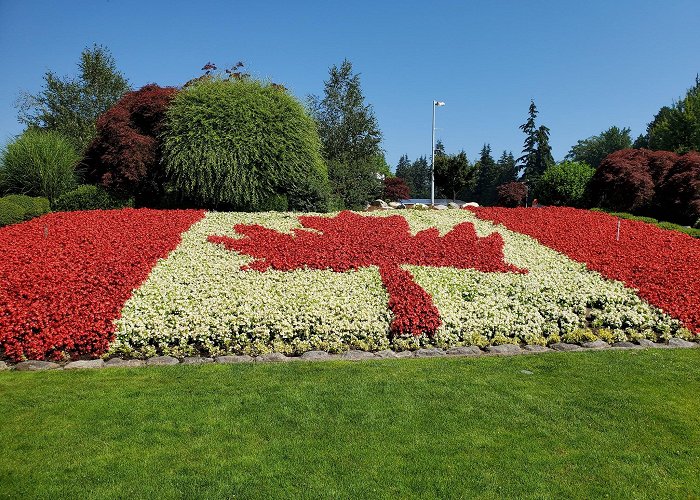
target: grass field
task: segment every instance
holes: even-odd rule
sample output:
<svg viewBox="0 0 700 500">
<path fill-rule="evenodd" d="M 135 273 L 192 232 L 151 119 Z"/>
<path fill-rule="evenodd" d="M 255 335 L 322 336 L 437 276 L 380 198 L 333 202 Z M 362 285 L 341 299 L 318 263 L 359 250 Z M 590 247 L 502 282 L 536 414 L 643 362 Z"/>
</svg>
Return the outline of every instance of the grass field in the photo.
<svg viewBox="0 0 700 500">
<path fill-rule="evenodd" d="M 700 498 L 700 349 L 561 353 L 533 356 L 310 363 L 185 366 L 64 372 L 0 373 L 0 498 L 137 498 L 298 497 L 305 498 L 457 497 Z"/>
</svg>

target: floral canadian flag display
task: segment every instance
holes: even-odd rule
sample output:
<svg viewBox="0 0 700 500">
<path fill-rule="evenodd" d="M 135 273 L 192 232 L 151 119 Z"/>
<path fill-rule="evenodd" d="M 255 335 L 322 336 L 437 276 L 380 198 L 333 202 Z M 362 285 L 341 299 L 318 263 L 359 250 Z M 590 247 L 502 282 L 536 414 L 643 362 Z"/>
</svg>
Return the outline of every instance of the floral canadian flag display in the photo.
<svg viewBox="0 0 700 500">
<path fill-rule="evenodd" d="M 499 209 L 354 213 L 312 215 L 132 209 L 51 214 L 22 224 L 0 228 L 0 359 L 63 359 L 109 355 L 136 356 L 282 352 L 291 355 L 318 348 L 334 352 L 350 349 L 413 349 L 423 346 L 485 345 L 508 342 L 543 345 L 593 336 L 608 341 L 649 339 L 660 342 L 674 336 L 693 338 L 700 330 L 700 240 L 640 223 L 624 223 L 620 242 L 615 241 L 615 219 L 605 214 L 580 210 L 552 209 Z"/>
<path fill-rule="evenodd" d="M 211 243 L 223 243 L 227 248 L 257 258 L 243 269 L 265 271 L 269 268 L 285 271 L 301 268 L 314 269 L 330 269 L 336 272 L 344 272 L 367 266 L 377 266 L 383 283 L 389 294 L 388 306 L 394 315 L 391 325 L 391 333 L 402 335 L 433 335 L 441 323 L 439 312 L 429 296 L 413 279 L 411 273 L 401 268 L 404 264 L 439 267 L 470 268 L 485 272 L 527 272 L 503 261 L 503 239 L 497 232 L 485 237 L 478 237 L 471 222 L 461 222 L 441 238 L 436 228 L 430 228 L 411 235 L 409 225 L 405 218 L 398 215 L 389 217 L 367 217 L 346 210 L 335 217 L 300 216 L 299 220 L 305 229 L 294 229 L 292 234 L 286 234 L 258 225 L 235 225 L 235 232 L 246 237 L 209 236 Z"/>
</svg>

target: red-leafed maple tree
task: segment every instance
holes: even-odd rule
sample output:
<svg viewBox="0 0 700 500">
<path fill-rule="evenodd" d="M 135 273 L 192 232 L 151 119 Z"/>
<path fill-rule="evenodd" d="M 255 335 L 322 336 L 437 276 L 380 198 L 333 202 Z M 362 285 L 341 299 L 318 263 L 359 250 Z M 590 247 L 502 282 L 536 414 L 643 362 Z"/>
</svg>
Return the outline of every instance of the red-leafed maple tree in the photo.
<svg viewBox="0 0 700 500">
<path fill-rule="evenodd" d="M 485 272 L 503 272 L 526 273 L 525 271 L 503 261 L 503 239 L 497 232 L 485 237 L 478 237 L 472 223 L 462 222 L 442 237 L 437 228 L 429 228 L 412 236 L 406 219 L 399 215 L 386 217 L 364 216 L 346 210 L 334 217 L 312 216 L 300 216 L 299 220 L 304 227 L 295 229 L 290 233 L 283 233 L 258 225 L 235 225 L 234 230 L 245 237 L 239 239 L 223 236 L 211 236 L 207 239 L 213 243 L 221 243 L 227 248 L 256 258 L 244 269 L 262 271 L 270 269 L 285 271 L 303 268 L 312 269 L 330 269 L 336 272 L 344 272 L 368 266 L 377 266 L 383 283 L 389 295 L 389 306 L 394 316 L 390 331 L 395 335 L 432 335 L 441 324 L 439 313 L 430 296 L 414 280 L 412 274 L 401 265 L 411 265 L 473 269 Z"/>
</svg>

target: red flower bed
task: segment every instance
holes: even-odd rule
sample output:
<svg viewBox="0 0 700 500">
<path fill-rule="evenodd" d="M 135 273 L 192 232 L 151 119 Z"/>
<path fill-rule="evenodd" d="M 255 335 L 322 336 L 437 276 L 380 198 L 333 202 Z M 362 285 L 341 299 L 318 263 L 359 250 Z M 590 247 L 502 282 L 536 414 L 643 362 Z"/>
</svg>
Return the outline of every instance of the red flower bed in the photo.
<svg viewBox="0 0 700 500">
<path fill-rule="evenodd" d="M 180 243 L 180 234 L 204 216 L 202 211 L 166 211 L 125 209 L 117 211 L 96 211 L 55 213 L 21 224 L 0 228 L 0 283 L 0 353 L 16 361 L 23 359 L 59 359 L 67 355 L 74 358 L 84 355 L 96 356 L 106 351 L 114 331 L 113 323 L 133 289 L 141 285 L 159 258 L 163 258 Z"/>
<path fill-rule="evenodd" d="M 639 291 L 641 297 L 681 321 L 696 334 L 700 332 L 700 241 L 682 233 L 663 229 L 639 221 L 621 220 L 620 239 L 616 240 L 618 219 L 605 213 L 567 208 L 521 208 L 513 209 L 480 207 L 470 209 L 480 218 L 501 224 L 511 230 L 531 236 L 543 244 L 566 255 L 572 259 L 586 264 L 591 269 L 610 279 L 618 280 Z"/>
<path fill-rule="evenodd" d="M 239 239 L 222 236 L 210 236 L 209 242 L 222 243 L 228 248 L 256 258 L 247 268 L 264 272 L 269 268 L 285 271 L 301 268 L 326 269 L 342 272 L 373 265 L 379 267 L 381 277 L 390 297 L 389 306 L 395 316 L 391 326 L 393 334 L 432 335 L 442 322 L 430 296 L 413 279 L 412 275 L 399 267 L 404 264 L 441 267 L 470 268 L 486 272 L 526 272 L 503 261 L 503 240 L 497 232 L 482 238 L 477 236 L 472 224 L 467 222 L 459 224 L 441 238 L 436 228 L 430 228 L 412 236 L 406 218 L 399 216 L 382 217 L 364 216 L 346 211 L 335 217 L 300 216 L 299 220 L 306 229 L 295 229 L 293 234 L 286 234 L 258 225 L 237 225 L 234 230 L 246 237 Z"/>
</svg>

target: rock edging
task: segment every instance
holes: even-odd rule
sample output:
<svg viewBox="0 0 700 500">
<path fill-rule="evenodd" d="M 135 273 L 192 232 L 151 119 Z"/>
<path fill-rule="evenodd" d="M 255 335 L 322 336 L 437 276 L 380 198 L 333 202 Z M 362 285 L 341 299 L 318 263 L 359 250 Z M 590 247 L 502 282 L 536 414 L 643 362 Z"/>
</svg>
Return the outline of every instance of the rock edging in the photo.
<svg viewBox="0 0 700 500">
<path fill-rule="evenodd" d="M 156 356 L 146 360 L 113 358 L 106 361 L 102 359 L 72 361 L 64 364 L 49 361 L 29 360 L 12 365 L 0 360 L 0 371 L 14 370 L 19 371 L 71 370 L 82 369 L 124 368 L 150 366 L 195 365 L 207 364 L 270 363 L 302 361 L 308 362 L 325 361 L 357 361 L 404 358 L 453 357 L 504 356 L 553 352 L 579 352 L 605 350 L 635 350 L 653 348 L 699 348 L 700 343 L 673 338 L 664 344 L 642 339 L 639 343 L 625 342 L 618 342 L 611 345 L 601 341 L 585 342 L 581 344 L 557 343 L 550 346 L 505 344 L 489 346 L 483 349 L 476 346 L 462 346 L 445 349 L 435 347 L 431 348 L 422 348 L 415 351 L 401 351 L 385 350 L 373 353 L 368 351 L 350 350 L 340 354 L 333 354 L 323 351 L 308 351 L 299 356 L 286 356 L 280 353 L 269 353 L 254 357 L 247 355 L 226 355 L 215 357 L 192 356 L 181 359 L 170 356 Z"/>
</svg>

